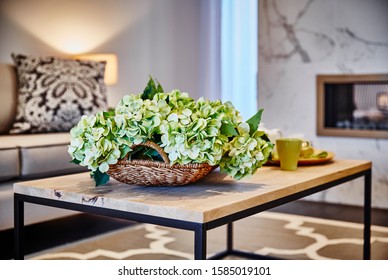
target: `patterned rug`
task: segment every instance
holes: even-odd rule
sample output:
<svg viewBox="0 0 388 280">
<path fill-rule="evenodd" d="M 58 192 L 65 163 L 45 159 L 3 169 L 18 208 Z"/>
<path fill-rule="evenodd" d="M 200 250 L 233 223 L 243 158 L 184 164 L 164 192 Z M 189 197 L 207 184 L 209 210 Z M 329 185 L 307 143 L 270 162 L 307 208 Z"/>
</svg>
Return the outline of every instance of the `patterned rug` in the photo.
<svg viewBox="0 0 388 280">
<path fill-rule="evenodd" d="M 234 245 L 236 249 L 253 252 L 263 255 L 273 256 L 282 258 L 302 260 L 309 259 L 348 259 L 353 260 L 362 259 L 363 225 L 361 224 L 271 212 L 264 212 L 234 223 Z M 193 259 L 193 245 L 194 235 L 192 231 L 181 230 L 147 224 L 137 224 L 132 226 L 88 239 L 69 244 L 32 255 L 26 256 L 26 259 L 103 259 L 107 260 L 114 259 L 131 259 L 135 260 L 148 259 Z M 388 260 L 388 227 L 372 226 L 372 259 Z M 208 231 L 208 256 L 224 250 L 226 242 L 226 230 L 224 226 L 216 229 Z M 238 257 L 230 257 L 231 260 Z"/>
</svg>

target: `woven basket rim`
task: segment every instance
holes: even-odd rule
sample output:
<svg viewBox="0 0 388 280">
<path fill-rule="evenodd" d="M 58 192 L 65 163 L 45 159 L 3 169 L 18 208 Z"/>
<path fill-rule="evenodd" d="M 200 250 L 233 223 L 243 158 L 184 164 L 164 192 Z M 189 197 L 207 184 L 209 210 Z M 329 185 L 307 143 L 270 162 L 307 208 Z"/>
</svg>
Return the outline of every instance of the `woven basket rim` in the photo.
<svg viewBox="0 0 388 280">
<path fill-rule="evenodd" d="M 162 168 L 166 168 L 187 169 L 197 169 L 201 168 L 216 167 L 206 163 L 192 163 L 184 164 L 184 165 L 176 163 L 172 165 L 171 164 L 160 161 L 149 160 L 139 159 L 134 159 L 130 160 L 126 159 L 121 159 L 115 164 L 118 165 L 125 165 L 130 166 L 128 165 L 139 166 L 144 166 Z"/>
<path fill-rule="evenodd" d="M 112 165 L 108 171 L 108 174 L 118 181 L 125 183 L 147 186 L 158 186 L 165 185 L 170 186 L 185 185 L 196 181 L 218 167 L 218 165 L 213 166 L 207 163 L 202 163 L 172 164 L 163 149 L 155 143 L 150 141 L 143 143 L 137 144 L 141 146 L 146 146 L 157 150 L 163 159 L 163 161 L 159 161 L 146 159 L 130 159 L 128 154 L 123 158 L 119 160 L 116 164 Z"/>
</svg>

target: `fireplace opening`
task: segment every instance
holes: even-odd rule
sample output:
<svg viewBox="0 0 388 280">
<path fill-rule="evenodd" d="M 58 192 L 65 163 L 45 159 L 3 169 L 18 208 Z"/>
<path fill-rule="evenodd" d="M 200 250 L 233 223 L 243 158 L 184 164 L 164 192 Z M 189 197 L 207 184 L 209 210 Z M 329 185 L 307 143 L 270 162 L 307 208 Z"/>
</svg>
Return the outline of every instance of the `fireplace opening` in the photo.
<svg viewBox="0 0 388 280">
<path fill-rule="evenodd" d="M 366 137 L 388 138 L 388 75 L 317 75 L 317 110 L 318 114 L 317 119 L 317 131 L 318 135 Z"/>
</svg>

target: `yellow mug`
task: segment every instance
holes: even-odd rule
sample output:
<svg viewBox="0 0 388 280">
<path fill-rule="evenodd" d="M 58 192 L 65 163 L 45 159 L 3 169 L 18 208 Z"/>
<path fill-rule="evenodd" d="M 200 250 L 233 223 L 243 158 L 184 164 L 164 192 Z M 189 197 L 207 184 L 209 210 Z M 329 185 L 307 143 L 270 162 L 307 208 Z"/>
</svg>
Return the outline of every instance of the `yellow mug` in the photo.
<svg viewBox="0 0 388 280">
<path fill-rule="evenodd" d="M 276 147 L 280 163 L 280 167 L 282 170 L 293 171 L 297 169 L 298 162 L 300 155 L 302 144 L 303 141 L 301 139 L 293 138 L 281 138 L 276 140 Z"/>
</svg>

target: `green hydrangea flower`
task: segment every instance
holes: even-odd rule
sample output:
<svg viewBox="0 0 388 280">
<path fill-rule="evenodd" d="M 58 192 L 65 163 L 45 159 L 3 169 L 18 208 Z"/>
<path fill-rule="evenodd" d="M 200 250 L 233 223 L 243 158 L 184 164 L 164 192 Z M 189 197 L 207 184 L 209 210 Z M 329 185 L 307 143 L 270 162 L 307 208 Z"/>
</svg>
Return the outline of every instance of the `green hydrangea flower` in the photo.
<svg viewBox="0 0 388 280">
<path fill-rule="evenodd" d="M 219 165 L 221 171 L 227 173 L 235 179 L 241 179 L 247 176 L 252 175 L 264 164 L 265 164 L 273 148 L 273 144 L 270 142 L 263 139 L 264 132 L 258 131 L 254 132 L 252 136 L 249 135 L 249 127 L 246 123 L 239 125 L 239 135 L 233 138 L 226 146 L 226 152 Z"/>
<path fill-rule="evenodd" d="M 77 125 L 71 129 L 70 133 L 71 135 L 71 141 L 68 150 L 73 160 L 82 166 L 86 166 L 93 172 L 98 170 L 103 173 L 109 169 L 109 165 L 116 163 L 120 156 L 120 146 L 112 132 L 113 123 L 111 119 L 104 114 L 104 112 L 100 112 L 95 115 L 87 116 L 83 116 Z"/>
<path fill-rule="evenodd" d="M 95 115 L 83 116 L 77 125 L 71 129 L 71 141 L 68 151 L 74 162 L 87 167 L 95 177 L 97 185 L 110 179 L 100 175 L 108 172 L 110 164 L 114 164 L 131 150 L 131 146 L 149 140 L 153 141 L 161 146 L 167 154 L 172 164 L 207 163 L 214 166 L 219 165 L 221 170 L 236 179 L 241 179 L 252 174 L 266 162 L 273 148 L 272 144 L 265 133 L 256 130 L 260 121 L 262 110 L 246 122 L 242 121 L 241 115 L 229 101 L 224 103 L 219 100 L 211 101 L 201 98 L 196 101 L 186 93 L 175 90 L 165 93 L 159 84 L 157 88 L 151 79 L 145 90 L 142 94 L 124 96 L 113 110 L 106 112 L 100 112 Z M 139 157 L 146 156 L 157 161 L 157 154 L 145 149 L 138 151 Z"/>
</svg>

